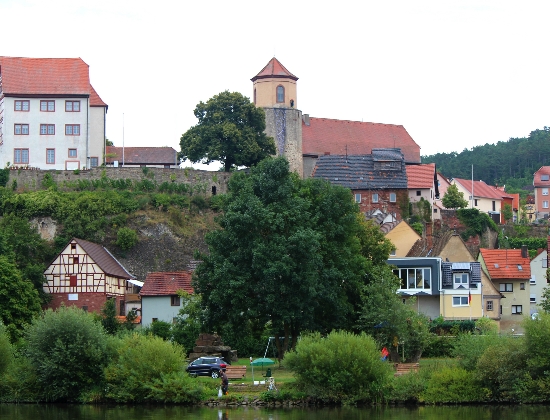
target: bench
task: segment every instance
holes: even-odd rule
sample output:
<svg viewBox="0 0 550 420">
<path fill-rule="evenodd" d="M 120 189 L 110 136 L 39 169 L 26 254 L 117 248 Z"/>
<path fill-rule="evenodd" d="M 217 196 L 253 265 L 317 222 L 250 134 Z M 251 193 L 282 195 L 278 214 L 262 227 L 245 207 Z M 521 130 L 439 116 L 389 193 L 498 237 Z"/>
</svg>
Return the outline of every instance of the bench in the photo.
<svg viewBox="0 0 550 420">
<path fill-rule="evenodd" d="M 395 371 L 394 376 L 399 376 L 412 372 L 418 372 L 419 368 L 419 363 L 395 363 L 394 365 L 394 369 Z"/>
<path fill-rule="evenodd" d="M 226 366 L 226 370 L 225 372 L 228 379 L 240 379 L 244 377 L 245 377 L 247 371 L 247 367 L 243 365 L 244 366 L 238 366 L 228 365 Z"/>
</svg>

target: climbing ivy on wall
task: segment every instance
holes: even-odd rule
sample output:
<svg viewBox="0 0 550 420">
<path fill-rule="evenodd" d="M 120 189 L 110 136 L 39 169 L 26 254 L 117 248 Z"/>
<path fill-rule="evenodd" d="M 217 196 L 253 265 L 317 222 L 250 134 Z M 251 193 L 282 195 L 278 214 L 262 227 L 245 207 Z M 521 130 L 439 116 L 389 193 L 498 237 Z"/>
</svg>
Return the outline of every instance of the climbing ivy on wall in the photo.
<svg viewBox="0 0 550 420">
<path fill-rule="evenodd" d="M 498 228 L 495 222 L 486 213 L 482 213 L 477 209 L 472 208 L 468 209 L 457 209 L 457 215 L 462 224 L 467 228 L 461 235 L 464 240 L 468 240 L 469 237 L 478 235 L 481 236 L 488 228 L 496 232 Z"/>
</svg>

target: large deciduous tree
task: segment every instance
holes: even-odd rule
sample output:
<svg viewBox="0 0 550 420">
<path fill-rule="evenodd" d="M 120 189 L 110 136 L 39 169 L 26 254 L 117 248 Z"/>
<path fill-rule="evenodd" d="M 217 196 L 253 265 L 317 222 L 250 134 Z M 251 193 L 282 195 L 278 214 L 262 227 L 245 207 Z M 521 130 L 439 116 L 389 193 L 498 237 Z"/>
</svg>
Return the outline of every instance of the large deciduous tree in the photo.
<svg viewBox="0 0 550 420">
<path fill-rule="evenodd" d="M 181 150 L 179 157 L 183 159 L 188 159 L 192 162 L 200 162 L 208 164 L 214 161 L 222 161 L 225 171 L 238 166 L 251 166 L 276 152 L 274 140 L 265 134 L 265 114 L 263 109 L 256 107 L 248 98 L 237 92 L 224 91 L 210 99 L 205 103 L 201 101 L 193 111 L 199 122 L 182 135 L 180 142 Z"/>
<path fill-rule="evenodd" d="M 229 183 L 229 192 L 223 201 L 223 214 L 219 221 L 222 228 L 207 235 L 206 239 L 210 253 L 199 257 L 203 260 L 195 272 L 194 285 L 196 292 L 201 293 L 211 329 L 230 323 L 237 328 L 246 320 L 253 320 L 260 325 L 270 325 L 275 336 L 280 359 L 288 348 L 293 348 L 299 333 L 304 330 L 328 332 L 335 328 L 350 328 L 353 324 L 361 285 L 370 261 L 385 261 L 391 248 L 387 246 L 387 253 L 371 250 L 372 255 L 364 256 L 376 241 L 370 244 L 359 217 L 359 209 L 353 201 L 349 190 L 318 180 L 301 180 L 289 170 L 288 162 L 284 158 L 266 159 L 247 174 L 235 173 Z"/>
</svg>

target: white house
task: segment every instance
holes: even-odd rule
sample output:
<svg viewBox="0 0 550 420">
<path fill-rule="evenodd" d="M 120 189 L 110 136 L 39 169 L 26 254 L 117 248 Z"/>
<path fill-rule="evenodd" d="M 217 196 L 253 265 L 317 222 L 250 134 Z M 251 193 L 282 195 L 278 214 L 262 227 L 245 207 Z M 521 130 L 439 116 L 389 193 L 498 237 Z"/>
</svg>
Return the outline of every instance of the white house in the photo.
<svg viewBox="0 0 550 420">
<path fill-rule="evenodd" d="M 102 165 L 105 153 L 105 123 L 107 107 L 89 82 L 89 67 L 81 58 L 28 58 L 0 56 L 0 167 L 5 167 L 9 162 L 11 166 L 61 170 L 83 169 Z"/>
<path fill-rule="evenodd" d="M 156 272 L 148 274 L 139 294 L 141 298 L 142 326 L 147 326 L 156 321 L 163 321 L 172 323 L 183 306 L 179 292 L 193 293 L 193 289 L 191 285 L 192 271 L 179 271 L 177 272 Z"/>
</svg>

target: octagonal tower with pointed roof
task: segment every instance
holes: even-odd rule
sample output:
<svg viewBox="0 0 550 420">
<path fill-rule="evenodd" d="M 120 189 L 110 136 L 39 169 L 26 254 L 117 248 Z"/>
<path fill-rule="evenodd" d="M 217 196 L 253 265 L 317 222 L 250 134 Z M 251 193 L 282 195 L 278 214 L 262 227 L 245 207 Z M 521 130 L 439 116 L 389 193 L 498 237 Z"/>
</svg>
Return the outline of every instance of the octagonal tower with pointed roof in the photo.
<svg viewBox="0 0 550 420">
<path fill-rule="evenodd" d="M 268 63 L 258 74 L 251 79 L 253 83 L 253 96 L 255 105 L 264 109 L 266 116 L 266 134 L 274 138 L 277 150 L 277 156 L 285 156 L 289 162 L 290 169 L 303 177 L 302 134 L 302 113 L 297 108 L 297 91 L 296 82 L 298 78 L 290 72 L 274 57 Z"/>
</svg>

